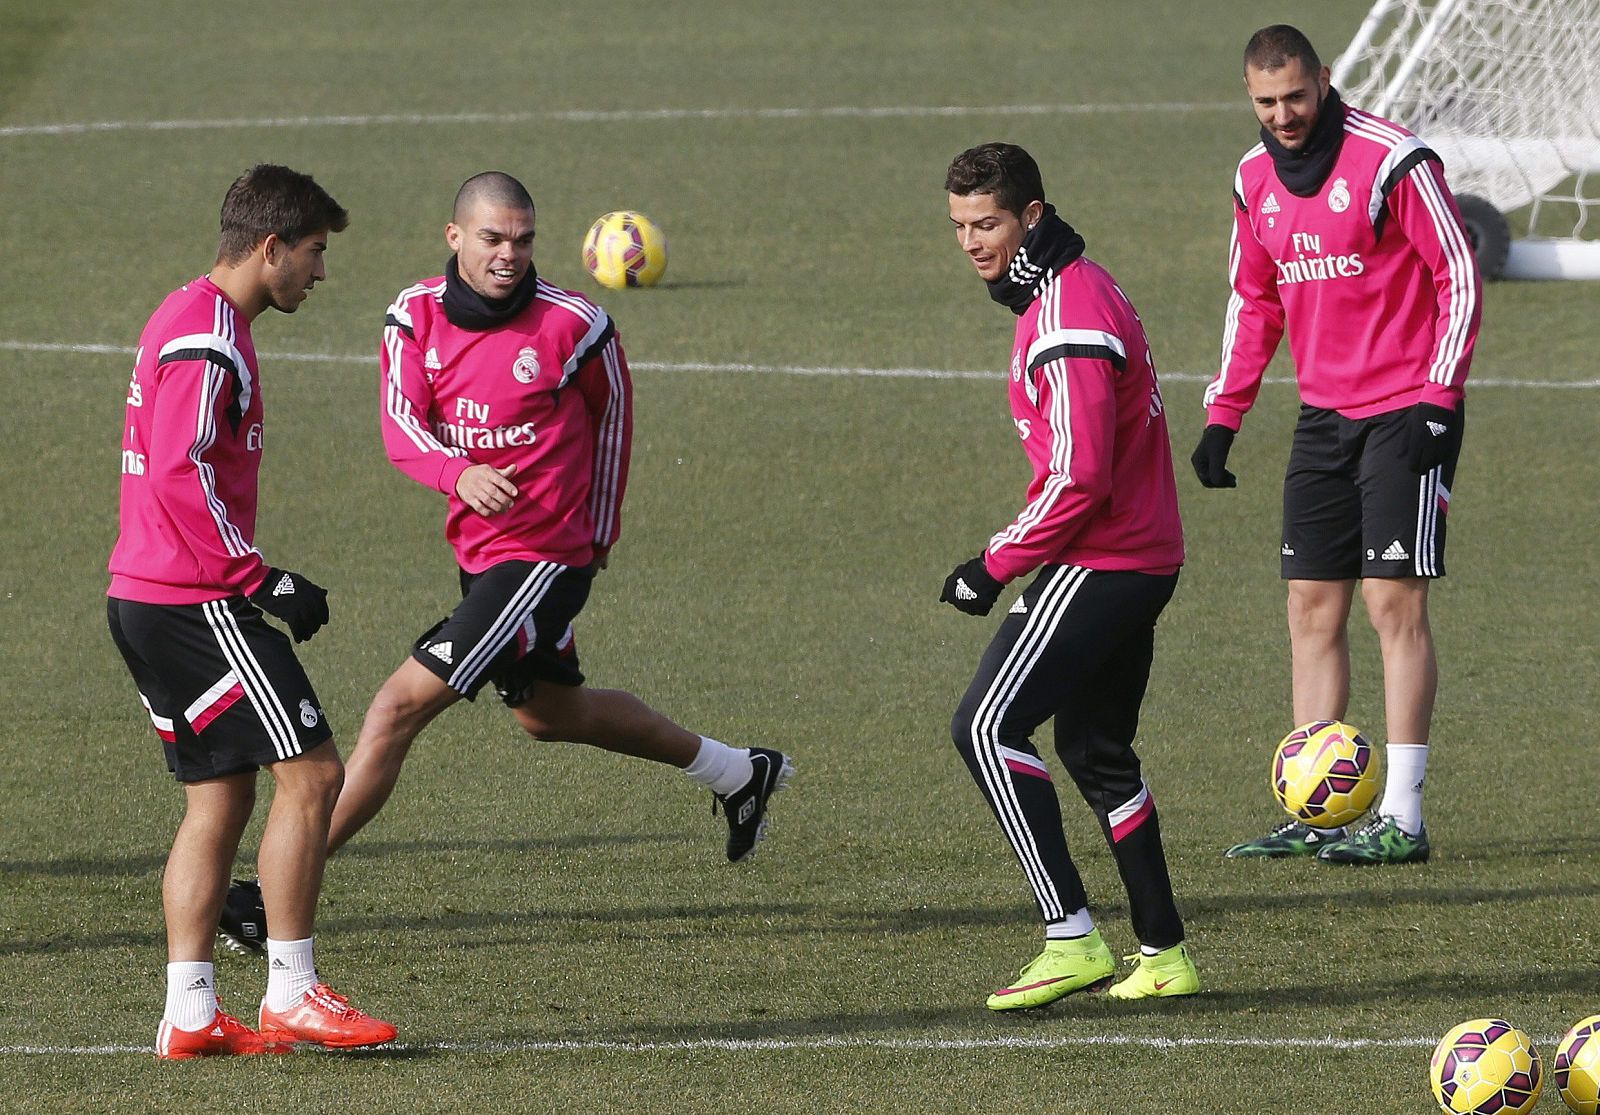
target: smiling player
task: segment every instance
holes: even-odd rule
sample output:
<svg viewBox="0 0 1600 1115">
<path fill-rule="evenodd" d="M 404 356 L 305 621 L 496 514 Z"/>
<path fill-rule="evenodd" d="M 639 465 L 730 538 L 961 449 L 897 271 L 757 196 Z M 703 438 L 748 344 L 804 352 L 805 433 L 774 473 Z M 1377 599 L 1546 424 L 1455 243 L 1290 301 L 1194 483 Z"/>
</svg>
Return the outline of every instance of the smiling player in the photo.
<svg viewBox="0 0 1600 1115">
<path fill-rule="evenodd" d="M 1381 647 L 1388 738 L 1386 787 L 1375 818 L 1359 830 L 1317 830 L 1293 820 L 1227 850 L 1230 858 L 1309 856 L 1337 864 L 1423 863 L 1431 852 L 1422 816 L 1422 792 L 1438 673 L 1428 610 L 1429 584 L 1444 573 L 1445 524 L 1464 425 L 1464 388 L 1481 314 L 1481 280 L 1439 158 L 1424 142 L 1393 123 L 1344 104 L 1310 42 L 1294 27 L 1276 24 L 1256 32 L 1245 49 L 1244 82 L 1261 129 L 1261 141 L 1242 158 L 1234 182 L 1234 226 L 1228 265 L 1233 292 L 1227 304 L 1220 373 L 1204 393 L 1208 421 L 1191 461 L 1203 486 L 1224 489 L 1237 483 L 1225 466 L 1231 445 L 1286 329 L 1302 402 L 1284 482 L 1280 572 L 1288 587 L 1294 724 L 1345 719 L 1350 697 L 1349 618 L 1357 582 Z"/>
<path fill-rule="evenodd" d="M 1045 200 L 1039 168 L 1027 151 L 995 142 L 964 151 L 949 166 L 946 183 L 956 239 L 994 299 L 1018 315 L 1009 376 L 1011 414 L 1034 474 L 1023 510 L 975 557 L 954 568 L 940 598 L 968 615 L 988 615 L 1006 584 L 1038 571 L 1002 620 L 952 721 L 953 740 L 1018 857 L 1044 922 L 1045 948 L 1012 983 L 987 997 L 996 1011 L 1043 1006 L 1072 992 L 1109 986 L 1113 997 L 1133 999 L 1193 994 L 1200 988 L 1170 884 L 1155 806 L 1132 746 L 1152 661 L 1156 621 L 1174 592 L 1184 552 L 1164 410 L 1144 328 L 1134 308 L 1108 273 L 1083 255 L 1084 241 Z M 1135 970 L 1112 986 L 1116 963 L 1087 909 L 1087 896 L 1066 844 L 1055 788 L 1031 736 L 1053 717 L 1058 756 L 1102 826 L 1128 895 L 1130 918 L 1141 948 Z"/>
<path fill-rule="evenodd" d="M 627 692 L 587 687 L 572 626 L 619 536 L 632 435 L 631 383 L 620 340 L 609 315 L 582 296 L 540 278 L 533 264 L 536 210 L 522 183 L 493 170 L 473 176 L 460 187 L 444 237 L 452 253 L 443 274 L 403 289 L 389 309 L 383 335 L 382 421 L 385 446 L 397 469 L 447 498 L 446 535 L 458 564 L 461 599 L 452 614 L 426 631 L 377 693 L 366 715 L 331 824 L 329 848 L 338 849 L 379 812 L 393 791 L 412 742 L 440 712 L 491 684 L 521 728 L 534 738 L 582 743 L 680 768 L 692 781 L 711 790 L 727 817 L 726 859 L 747 859 L 765 833 L 769 800 L 793 772 L 789 758 L 774 749 L 733 747 L 686 730 Z M 243 927 L 260 919 L 247 883 L 233 890 L 224 932 L 247 945 Z"/>
</svg>

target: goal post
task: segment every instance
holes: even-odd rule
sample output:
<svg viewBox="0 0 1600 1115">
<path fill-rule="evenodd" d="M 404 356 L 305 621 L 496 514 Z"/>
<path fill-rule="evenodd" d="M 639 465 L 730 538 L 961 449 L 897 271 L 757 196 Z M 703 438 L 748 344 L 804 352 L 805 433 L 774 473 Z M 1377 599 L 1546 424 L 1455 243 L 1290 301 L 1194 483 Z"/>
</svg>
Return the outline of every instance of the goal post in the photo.
<svg viewBox="0 0 1600 1115">
<path fill-rule="evenodd" d="M 1349 103 L 1399 122 L 1422 137 L 1443 159 L 1485 277 L 1600 279 L 1600 0 L 1376 0 L 1347 49 L 1335 61 L 1332 80 Z M 1520 238 L 1511 239 L 1513 218 Z"/>
</svg>

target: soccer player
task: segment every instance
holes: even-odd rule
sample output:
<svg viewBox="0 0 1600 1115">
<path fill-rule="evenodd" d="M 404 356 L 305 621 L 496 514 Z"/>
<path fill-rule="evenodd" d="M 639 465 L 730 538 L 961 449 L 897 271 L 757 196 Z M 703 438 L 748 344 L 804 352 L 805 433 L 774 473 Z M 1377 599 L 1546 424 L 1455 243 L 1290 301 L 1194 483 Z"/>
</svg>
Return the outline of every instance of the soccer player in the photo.
<svg viewBox="0 0 1600 1115">
<path fill-rule="evenodd" d="M 988 615 L 1006 584 L 1039 570 L 1005 616 L 953 718 L 952 738 L 1016 854 L 1044 921 L 1045 949 L 986 1002 L 995 1011 L 1042 1006 L 1072 992 L 1109 986 L 1111 996 L 1128 999 L 1194 994 L 1200 988 L 1170 884 L 1155 806 L 1132 746 L 1151 664 L 1156 621 L 1174 592 L 1184 552 L 1163 403 L 1141 319 L 1109 273 L 1083 255 L 1085 241 L 1047 204 L 1037 162 L 1021 147 L 995 142 L 964 151 L 949 166 L 946 183 L 957 240 L 995 300 L 1018 316 L 1008 379 L 1011 414 L 1034 474 L 1023 509 L 977 556 L 954 568 L 940 599 L 971 615 Z M 1034 732 L 1054 716 L 1057 754 L 1100 823 L 1129 897 L 1131 921 L 1140 946 L 1135 970 L 1113 985 L 1115 962 L 1088 912 L 1086 892 L 1068 851 L 1051 776 L 1031 740 Z"/>
<path fill-rule="evenodd" d="M 542 280 L 533 266 L 535 207 L 523 184 L 505 173 L 485 171 L 462 184 L 444 234 L 452 254 L 443 274 L 405 288 L 389 308 L 382 343 L 382 428 L 390 460 L 406 475 L 448 497 L 446 533 L 460 568 L 461 602 L 450 616 L 429 628 L 375 696 L 365 718 L 333 816 L 329 845 L 336 850 L 377 814 L 394 789 L 409 748 L 422 729 L 443 710 L 491 682 L 521 728 L 537 739 L 577 742 L 682 768 L 691 780 L 710 789 L 727 814 L 727 859 L 744 860 L 764 836 L 769 798 L 791 777 L 792 763 L 778 750 L 736 747 L 687 731 L 625 691 L 591 689 L 584 684 L 572 626 L 618 538 L 632 433 L 631 386 L 622 346 L 609 316 L 583 296 Z M 248 948 L 253 896 L 248 884 L 237 884 L 223 931 Z"/>
<path fill-rule="evenodd" d="M 329 618 L 325 591 L 299 574 L 268 565 L 253 543 L 263 437 L 263 390 L 250 324 L 268 308 L 293 314 L 325 275 L 324 256 L 331 234 L 347 227 L 347 213 L 312 178 L 281 166 L 257 165 L 233 182 L 222 203 L 219 251 L 212 270 L 169 295 L 143 329 L 128 392 L 121 459 L 120 533 L 109 560 L 108 624 L 187 801 L 162 880 L 168 946 L 167 999 L 155 1050 L 162 1059 L 279 1052 L 295 1041 L 332 1047 L 369 1046 L 393 1039 L 396 1029 L 355 1009 L 318 979 L 313 953 L 313 919 L 323 875 L 329 821 L 343 771 L 322 707 L 286 636 L 265 621 L 263 611 L 285 622 L 297 642 L 311 638 Z M 267 940 L 268 982 L 255 1030 L 220 1009 L 214 976 L 213 937 L 239 840 L 253 809 L 258 769 L 269 767 L 277 787 L 260 847 L 261 890 L 277 936 Z"/>
<path fill-rule="evenodd" d="M 1311 43 L 1293 26 L 1273 25 L 1254 33 L 1245 50 L 1243 79 L 1261 127 L 1261 140 L 1240 161 L 1234 184 L 1234 220 L 1220 373 L 1204 392 L 1208 420 L 1191 462 L 1206 488 L 1235 487 L 1226 465 L 1231 445 L 1287 326 L 1302 403 L 1284 481 L 1281 575 L 1287 582 L 1294 722 L 1344 719 L 1351 695 L 1348 622 L 1357 583 L 1381 648 L 1388 747 L 1386 787 L 1374 819 L 1358 829 L 1318 830 L 1292 820 L 1227 850 L 1228 857 L 1311 856 L 1333 864 L 1425 863 L 1430 847 L 1422 815 L 1422 791 L 1438 674 L 1428 611 L 1429 583 L 1444 574 L 1445 525 L 1464 423 L 1463 391 L 1479 325 L 1481 279 L 1438 156 L 1425 143 L 1394 123 L 1343 104 Z"/>
</svg>

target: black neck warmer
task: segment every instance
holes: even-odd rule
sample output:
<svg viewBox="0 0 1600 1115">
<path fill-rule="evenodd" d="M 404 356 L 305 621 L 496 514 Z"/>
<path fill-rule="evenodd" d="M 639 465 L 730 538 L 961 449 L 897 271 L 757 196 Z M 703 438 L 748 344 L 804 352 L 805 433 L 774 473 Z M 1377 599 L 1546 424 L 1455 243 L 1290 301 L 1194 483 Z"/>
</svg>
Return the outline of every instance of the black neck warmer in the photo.
<svg viewBox="0 0 1600 1115">
<path fill-rule="evenodd" d="M 1345 117 L 1344 106 L 1337 90 L 1330 86 L 1321 104 L 1317 121 L 1308 135 L 1306 144 L 1299 151 L 1288 151 L 1264 126 L 1261 130 L 1262 141 L 1273 160 L 1278 178 L 1291 193 L 1300 197 L 1311 197 L 1318 193 L 1333 167 L 1342 146 Z"/>
<path fill-rule="evenodd" d="M 506 299 L 490 299 L 477 292 L 460 277 L 457 257 L 452 254 L 445 268 L 446 284 L 442 300 L 447 319 L 457 327 L 473 331 L 485 331 L 498 327 L 521 313 L 533 299 L 537 283 L 536 270 L 530 265 L 528 273 Z"/>
<path fill-rule="evenodd" d="M 1011 309 L 1014 314 L 1021 316 L 1054 276 L 1082 255 L 1086 242 L 1069 224 L 1059 217 L 1054 206 L 1046 202 L 1043 216 L 1027 234 L 1004 276 L 987 284 L 991 298 Z"/>
</svg>

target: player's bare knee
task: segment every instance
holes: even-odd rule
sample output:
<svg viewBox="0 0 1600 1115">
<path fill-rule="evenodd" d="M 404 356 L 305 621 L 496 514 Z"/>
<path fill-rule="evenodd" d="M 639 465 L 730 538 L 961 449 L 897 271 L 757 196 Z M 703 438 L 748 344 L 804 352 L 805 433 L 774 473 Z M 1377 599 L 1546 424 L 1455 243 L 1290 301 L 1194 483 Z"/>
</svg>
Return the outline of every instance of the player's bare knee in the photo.
<svg viewBox="0 0 1600 1115">
<path fill-rule="evenodd" d="M 1425 582 L 1421 588 L 1409 581 L 1388 582 L 1370 581 L 1363 586 L 1363 600 L 1371 625 L 1381 637 L 1426 636 L 1429 628 Z"/>
<path fill-rule="evenodd" d="M 1291 592 L 1288 599 L 1288 622 L 1292 634 L 1300 638 L 1335 638 L 1343 634 L 1347 620 L 1347 613 L 1340 603 L 1318 595 Z"/>
<path fill-rule="evenodd" d="M 522 728 L 533 738 L 542 742 L 582 742 L 582 734 L 571 716 L 564 715 L 554 716 L 546 713 L 533 711 L 525 707 L 513 710 Z"/>
</svg>

